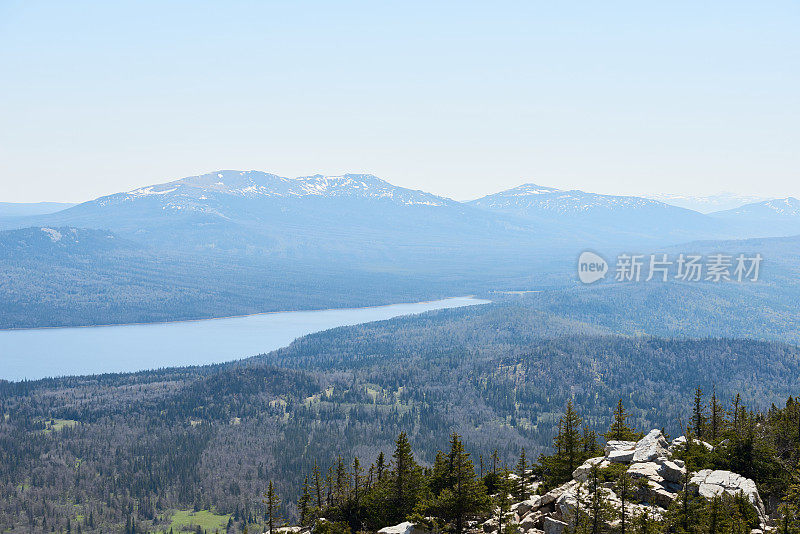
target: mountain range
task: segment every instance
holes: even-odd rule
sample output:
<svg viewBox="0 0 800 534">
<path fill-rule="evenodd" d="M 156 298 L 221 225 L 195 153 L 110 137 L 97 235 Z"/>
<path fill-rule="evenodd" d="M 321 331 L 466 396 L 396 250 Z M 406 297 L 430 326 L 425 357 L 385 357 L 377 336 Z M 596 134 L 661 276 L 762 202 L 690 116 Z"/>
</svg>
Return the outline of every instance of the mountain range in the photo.
<svg viewBox="0 0 800 534">
<path fill-rule="evenodd" d="M 0 267 L 5 269 L 0 326 L 23 326 L 16 321 L 29 317 L 52 317 L 46 306 L 58 308 L 62 314 L 47 320 L 48 325 L 80 323 L 80 314 L 70 312 L 70 302 L 83 302 L 85 313 L 111 294 L 119 300 L 104 312 L 111 321 L 147 320 L 148 299 L 161 298 L 159 319 L 219 315 L 213 308 L 224 302 L 226 314 L 303 307 L 368 304 L 479 291 L 554 286 L 572 283 L 575 257 L 584 249 L 649 251 L 691 241 L 710 241 L 800 234 L 800 203 L 792 198 L 752 203 L 736 209 L 705 214 L 643 197 L 607 195 L 527 184 L 466 203 L 393 185 L 369 173 L 288 178 L 265 172 L 224 170 L 139 188 L 99 198 L 51 213 L 0 217 Z M 84 278 L 79 300 L 49 275 L 59 271 L 72 282 Z M 134 298 L 123 287 L 136 287 L 134 280 L 147 280 L 147 291 Z M 162 304 L 164 299 L 176 298 L 174 314 Z M 31 295 L 39 295 L 51 304 L 27 302 Z M 293 304 L 291 295 L 302 295 L 302 304 Z M 127 305 L 137 312 L 129 318 Z M 35 315 L 29 307 L 42 307 Z"/>
</svg>

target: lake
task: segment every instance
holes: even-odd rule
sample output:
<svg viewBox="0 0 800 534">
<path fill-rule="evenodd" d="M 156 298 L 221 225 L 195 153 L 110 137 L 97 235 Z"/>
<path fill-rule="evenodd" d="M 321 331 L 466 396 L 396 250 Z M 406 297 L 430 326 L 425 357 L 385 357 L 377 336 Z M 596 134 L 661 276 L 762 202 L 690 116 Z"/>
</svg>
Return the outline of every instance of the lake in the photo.
<svg viewBox="0 0 800 534">
<path fill-rule="evenodd" d="M 266 313 L 237 317 L 166 323 L 0 331 L 0 379 L 10 380 L 35 379 L 48 377 L 137 371 L 167 367 L 197 365 L 226 362 L 268 352 L 288 345 L 298 337 L 332 328 L 382 320 L 434 310 L 484 304 L 490 301 L 467 297 L 455 297 L 434 301 L 360 308 Z"/>
</svg>

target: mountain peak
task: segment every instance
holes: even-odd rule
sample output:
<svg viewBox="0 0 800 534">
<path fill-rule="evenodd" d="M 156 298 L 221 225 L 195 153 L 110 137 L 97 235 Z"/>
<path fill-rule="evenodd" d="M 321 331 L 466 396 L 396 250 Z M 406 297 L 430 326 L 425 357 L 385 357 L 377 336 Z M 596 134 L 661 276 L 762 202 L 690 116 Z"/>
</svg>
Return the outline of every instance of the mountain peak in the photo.
<svg viewBox="0 0 800 534">
<path fill-rule="evenodd" d="M 735 209 L 715 212 L 714 216 L 748 216 L 766 218 L 773 218 L 775 217 L 789 219 L 800 217 L 800 199 L 789 196 L 786 197 L 747 204 Z"/>
<path fill-rule="evenodd" d="M 238 197 L 252 200 L 278 198 L 361 198 L 391 201 L 402 205 L 441 206 L 455 202 L 448 199 L 431 194 L 395 186 L 371 174 L 351 173 L 340 175 L 329 175 L 317 174 L 294 178 L 289 178 L 261 171 L 220 170 L 160 184 L 142 187 L 126 192 L 100 198 L 96 202 L 102 205 L 111 205 L 143 200 L 150 203 L 161 205 L 163 209 L 192 210 L 206 211 L 209 204 L 218 203 L 225 197 Z"/>
<path fill-rule="evenodd" d="M 533 183 L 524 183 L 524 184 L 500 193 L 509 196 L 522 196 L 537 195 L 557 192 L 561 191 L 559 189 L 540 185 Z"/>
</svg>

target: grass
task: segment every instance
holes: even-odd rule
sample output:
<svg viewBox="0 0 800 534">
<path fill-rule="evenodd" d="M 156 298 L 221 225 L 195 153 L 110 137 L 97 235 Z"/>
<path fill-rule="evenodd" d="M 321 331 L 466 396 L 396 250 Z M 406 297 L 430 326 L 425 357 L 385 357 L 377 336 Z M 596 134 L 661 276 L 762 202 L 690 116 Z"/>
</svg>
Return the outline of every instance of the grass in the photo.
<svg viewBox="0 0 800 534">
<path fill-rule="evenodd" d="M 171 518 L 171 522 L 161 533 L 169 533 L 171 528 L 175 534 L 182 532 L 191 532 L 195 530 L 198 525 L 204 530 L 212 533 L 216 531 L 225 532 L 230 515 L 219 515 L 205 510 L 196 512 L 183 510 L 179 510 L 174 512 Z"/>
<path fill-rule="evenodd" d="M 72 427 L 78 424 L 78 422 L 74 420 L 62 419 L 49 419 L 44 421 L 46 427 L 44 430 L 45 433 L 62 431 L 65 428 Z"/>
</svg>

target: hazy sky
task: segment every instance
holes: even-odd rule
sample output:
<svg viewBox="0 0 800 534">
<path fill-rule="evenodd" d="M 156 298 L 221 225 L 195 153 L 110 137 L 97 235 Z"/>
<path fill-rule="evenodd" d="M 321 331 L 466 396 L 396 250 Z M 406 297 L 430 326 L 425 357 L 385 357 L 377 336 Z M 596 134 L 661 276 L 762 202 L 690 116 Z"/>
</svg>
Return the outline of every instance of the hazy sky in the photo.
<svg viewBox="0 0 800 534">
<path fill-rule="evenodd" d="M 653 2 L 401 2 L 71 1 L 0 0 L 0 201 L 79 200 L 217 169 L 260 169 L 288 176 L 368 171 L 396 184 L 461 199 L 472 198 L 527 182 L 610 193 L 681 192 L 712 193 L 724 190 L 769 196 L 800 195 L 800 1 Z"/>
</svg>

